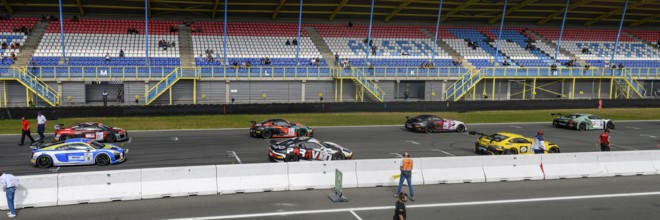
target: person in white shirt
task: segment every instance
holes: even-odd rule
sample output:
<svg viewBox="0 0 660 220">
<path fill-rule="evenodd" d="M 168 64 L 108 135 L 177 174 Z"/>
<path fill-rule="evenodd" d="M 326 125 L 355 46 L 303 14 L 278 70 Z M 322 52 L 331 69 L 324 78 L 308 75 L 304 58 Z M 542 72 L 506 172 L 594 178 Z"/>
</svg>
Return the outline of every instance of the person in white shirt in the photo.
<svg viewBox="0 0 660 220">
<path fill-rule="evenodd" d="M 46 118 L 42 113 L 40 110 L 38 113 L 37 119 L 38 125 L 38 129 L 37 131 L 39 135 L 39 142 L 43 143 L 45 138 L 44 134 L 46 123 Z"/>
<path fill-rule="evenodd" d="M 16 189 L 18 185 L 18 180 L 14 175 L 7 173 L 3 173 L 0 177 L 0 181 L 2 186 L 3 192 L 6 192 L 7 202 L 10 212 L 8 213 L 7 214 L 9 218 L 13 218 L 16 217 L 16 213 L 14 207 L 14 197 Z"/>
<path fill-rule="evenodd" d="M 542 131 L 538 131 L 537 134 L 538 135 L 534 137 L 532 145 L 532 148 L 535 154 L 544 154 L 545 152 L 545 147 L 544 143 L 543 132 Z"/>
</svg>

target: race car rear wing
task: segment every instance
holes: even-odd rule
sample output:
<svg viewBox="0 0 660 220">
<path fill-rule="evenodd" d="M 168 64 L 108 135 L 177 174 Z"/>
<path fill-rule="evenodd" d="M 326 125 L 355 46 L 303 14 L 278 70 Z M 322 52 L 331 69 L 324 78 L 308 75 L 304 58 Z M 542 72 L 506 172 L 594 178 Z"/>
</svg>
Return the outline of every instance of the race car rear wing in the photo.
<svg viewBox="0 0 660 220">
<path fill-rule="evenodd" d="M 551 113 L 551 116 L 559 116 L 560 117 L 564 115 L 561 113 Z"/>
</svg>

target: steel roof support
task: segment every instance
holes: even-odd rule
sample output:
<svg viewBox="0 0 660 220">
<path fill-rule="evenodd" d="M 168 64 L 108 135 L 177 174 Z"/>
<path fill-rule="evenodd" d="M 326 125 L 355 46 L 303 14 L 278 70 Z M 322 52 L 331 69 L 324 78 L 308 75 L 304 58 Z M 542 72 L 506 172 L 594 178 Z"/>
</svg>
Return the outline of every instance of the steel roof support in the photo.
<svg viewBox="0 0 660 220">
<path fill-rule="evenodd" d="M 627 9 L 624 7 L 627 7 L 631 9 L 633 9 L 645 4 L 655 2 L 655 0 L 640 0 L 642 1 L 635 2 L 629 6 L 628 7 L 626 2 L 626 5 L 627 6 L 622 7 L 608 12 L 597 17 L 583 24 L 586 26 L 589 26 L 594 24 L 613 15 L 621 13 Z"/>
<path fill-rule="evenodd" d="M 441 17 L 441 22 L 443 22 L 453 15 L 459 12 L 473 4 L 474 4 L 480 1 L 481 0 L 470 0 L 458 6 L 446 14 L 445 16 Z"/>
<path fill-rule="evenodd" d="M 508 9 L 506 14 L 502 13 L 501 13 L 495 17 L 494 17 L 488 21 L 489 24 L 493 24 L 499 19 L 503 16 L 509 15 L 510 14 L 521 9 L 526 6 L 530 5 L 533 3 L 537 2 L 539 0 L 527 0 L 517 4 L 510 9 L 509 10 Z"/>
<path fill-rule="evenodd" d="M 556 11 L 550 15 L 542 19 L 535 24 L 539 25 L 542 25 L 546 23 L 564 12 L 567 9 L 563 9 Z M 573 4 L 568 7 L 568 10 L 571 10 L 579 7 L 586 4 L 590 3 L 593 0 L 582 0 Z"/>
<path fill-rule="evenodd" d="M 276 8 L 271 17 L 272 20 L 275 20 L 281 9 L 285 3 L 286 0 L 280 0 L 280 1 Z"/>
<path fill-rule="evenodd" d="M 635 22 L 629 25 L 632 27 L 635 27 L 647 22 L 654 20 L 658 18 L 660 18 L 660 13 L 657 13 L 656 15 L 644 18 Z"/>
<path fill-rule="evenodd" d="M 9 5 L 7 0 L 2 0 L 2 2 L 4 6 L 10 14 L 14 14 L 13 8 Z"/>
<path fill-rule="evenodd" d="M 388 15 L 386 17 L 384 21 L 388 22 L 389 21 L 398 13 L 404 8 L 415 0 L 406 0 L 403 2 Z"/>
<path fill-rule="evenodd" d="M 336 16 L 341 10 L 349 1 L 350 0 L 342 0 L 333 11 L 329 18 L 330 21 L 333 21 Z"/>
<path fill-rule="evenodd" d="M 82 16 L 86 15 L 85 14 L 81 1 L 82 0 L 76 0 L 76 2 L 78 6 L 79 12 L 80 10 L 80 15 Z M 3 0 L 3 2 L 6 2 L 6 0 Z"/>
</svg>

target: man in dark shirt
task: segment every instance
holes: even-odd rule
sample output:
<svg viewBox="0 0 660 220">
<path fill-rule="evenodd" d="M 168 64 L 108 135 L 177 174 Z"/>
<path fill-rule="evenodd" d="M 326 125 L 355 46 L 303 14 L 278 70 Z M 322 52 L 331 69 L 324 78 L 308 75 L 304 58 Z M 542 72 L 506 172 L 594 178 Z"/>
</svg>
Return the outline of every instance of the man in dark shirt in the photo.
<svg viewBox="0 0 660 220">
<path fill-rule="evenodd" d="M 407 219 L 407 213 L 405 205 L 405 202 L 407 202 L 407 194 L 405 193 L 399 193 L 397 203 L 396 201 L 395 209 L 395 213 L 393 217 L 393 220 L 403 220 Z"/>
<path fill-rule="evenodd" d="M 293 39 L 292 41 L 292 45 L 295 45 L 293 46 L 298 45 L 298 43 L 297 39 Z"/>
</svg>

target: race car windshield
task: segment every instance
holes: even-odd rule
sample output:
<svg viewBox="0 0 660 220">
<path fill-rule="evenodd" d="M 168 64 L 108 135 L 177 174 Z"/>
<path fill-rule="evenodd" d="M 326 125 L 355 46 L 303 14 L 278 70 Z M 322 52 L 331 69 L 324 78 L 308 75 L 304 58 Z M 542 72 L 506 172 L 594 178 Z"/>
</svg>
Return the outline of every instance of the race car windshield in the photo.
<svg viewBox="0 0 660 220">
<path fill-rule="evenodd" d="M 574 114 L 570 114 L 569 113 L 568 118 L 575 119 L 579 117 L 580 117 L 580 115 Z"/>
<path fill-rule="evenodd" d="M 101 149 L 105 147 L 105 145 L 100 143 L 96 141 L 90 141 L 89 144 L 96 149 Z"/>
<path fill-rule="evenodd" d="M 494 134 L 489 136 L 488 135 L 487 139 L 490 140 L 500 141 L 508 138 L 508 136 L 506 136 L 499 134 Z"/>
</svg>

